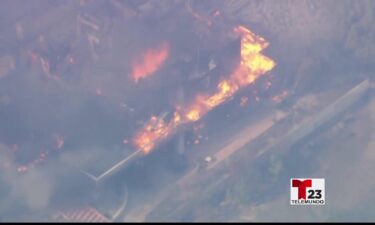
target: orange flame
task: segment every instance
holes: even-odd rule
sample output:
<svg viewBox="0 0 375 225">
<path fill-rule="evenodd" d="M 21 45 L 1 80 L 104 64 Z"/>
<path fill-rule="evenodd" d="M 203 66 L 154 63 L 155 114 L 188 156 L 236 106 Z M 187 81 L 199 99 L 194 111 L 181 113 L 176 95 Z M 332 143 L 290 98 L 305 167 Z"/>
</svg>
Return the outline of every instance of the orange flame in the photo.
<svg viewBox="0 0 375 225">
<path fill-rule="evenodd" d="M 274 68 L 275 62 L 269 58 L 261 54 L 261 51 L 269 45 L 262 37 L 257 36 L 249 30 L 242 26 L 238 26 L 233 30 L 237 33 L 241 35 L 241 61 L 229 78 L 222 80 L 218 85 L 216 93 L 203 99 L 201 98 L 197 99 L 192 105 L 186 115 L 187 119 L 194 121 L 198 120 L 209 111 L 227 100 L 231 97 L 241 88 L 251 84 L 262 75 Z M 196 117 L 191 117 L 192 113 Z"/>
<path fill-rule="evenodd" d="M 19 165 L 17 169 L 17 172 L 22 173 L 24 173 L 28 172 L 29 168 L 31 168 L 36 165 L 44 163 L 48 158 L 51 152 L 50 150 L 42 148 L 40 153 L 38 157 L 27 163 L 23 165 Z M 63 149 L 65 141 L 64 139 L 64 135 L 57 134 L 56 136 L 55 134 L 55 145 L 52 150 L 56 150 Z M 13 152 L 17 150 L 19 145 L 15 144 L 12 146 L 12 150 Z"/>
<path fill-rule="evenodd" d="M 143 150 L 146 153 L 150 152 L 155 146 L 157 143 L 157 141 L 167 137 L 176 126 L 181 123 L 181 118 L 179 114 L 175 111 L 173 119 L 168 123 L 167 123 L 163 120 L 155 116 L 152 116 L 150 120 L 142 130 L 136 134 L 136 138 L 134 139 L 134 143 L 138 148 Z"/>
<path fill-rule="evenodd" d="M 261 51 L 269 45 L 263 38 L 256 35 L 246 28 L 242 26 L 238 26 L 233 31 L 241 36 L 241 60 L 238 65 L 234 70 L 232 74 L 226 79 L 221 80 L 218 85 L 216 92 L 210 95 L 198 95 L 193 103 L 188 106 L 185 110 L 178 108 L 170 122 L 166 122 L 162 119 L 159 121 L 157 117 L 153 116 L 144 128 L 137 132 L 134 138 L 134 143 L 136 147 L 142 150 L 146 153 L 150 152 L 156 145 L 160 141 L 164 139 L 174 132 L 179 125 L 196 121 L 202 118 L 207 113 L 214 108 L 228 100 L 240 89 L 253 83 L 261 76 L 274 68 L 275 62 L 271 59 L 263 55 Z"/>
<path fill-rule="evenodd" d="M 274 96 L 271 98 L 274 102 L 279 103 L 287 97 L 289 93 L 287 92 L 289 91 L 282 91 L 281 93 L 275 96 Z"/>
<path fill-rule="evenodd" d="M 166 43 L 160 44 L 157 48 L 148 50 L 145 54 L 138 58 L 133 62 L 132 77 L 135 81 L 136 82 L 140 81 L 139 80 L 139 79 L 147 77 L 151 75 L 156 72 L 168 57 L 169 55 L 169 45 Z"/>
</svg>

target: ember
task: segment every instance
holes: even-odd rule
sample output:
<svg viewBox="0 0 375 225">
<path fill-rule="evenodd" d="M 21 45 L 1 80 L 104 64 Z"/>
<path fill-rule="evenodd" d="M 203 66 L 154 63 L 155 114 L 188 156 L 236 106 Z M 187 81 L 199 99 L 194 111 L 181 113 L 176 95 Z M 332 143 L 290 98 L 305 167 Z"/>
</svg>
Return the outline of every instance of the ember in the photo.
<svg viewBox="0 0 375 225">
<path fill-rule="evenodd" d="M 289 93 L 286 91 L 285 91 L 281 92 L 281 93 L 277 95 L 272 97 L 272 100 L 278 103 L 280 102 L 287 97 Z"/>
</svg>

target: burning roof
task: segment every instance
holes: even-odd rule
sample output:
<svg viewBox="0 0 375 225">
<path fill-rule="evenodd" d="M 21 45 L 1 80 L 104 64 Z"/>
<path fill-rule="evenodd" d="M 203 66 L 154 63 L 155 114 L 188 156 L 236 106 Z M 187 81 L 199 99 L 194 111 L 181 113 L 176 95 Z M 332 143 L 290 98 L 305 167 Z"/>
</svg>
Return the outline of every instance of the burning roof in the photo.
<svg viewBox="0 0 375 225">
<path fill-rule="evenodd" d="M 156 117 L 152 116 L 148 123 L 134 136 L 134 144 L 137 148 L 142 150 L 146 153 L 150 152 L 155 146 L 159 142 L 175 132 L 178 126 L 185 124 L 194 122 L 202 118 L 203 116 L 216 107 L 229 99 L 240 89 L 253 83 L 261 76 L 274 68 L 275 62 L 262 54 L 262 50 L 266 48 L 269 43 L 263 38 L 256 35 L 244 26 L 236 26 L 233 31 L 241 37 L 241 48 L 240 52 L 241 58 L 237 66 L 231 74 L 220 81 L 217 85 L 216 91 L 210 94 L 205 93 L 201 94 L 197 94 L 195 100 L 187 106 L 176 106 L 176 108 L 172 118 L 170 121 L 160 120 Z"/>
<path fill-rule="evenodd" d="M 263 50 L 268 47 L 268 42 L 243 25 L 235 26 L 231 23 L 217 25 L 216 21 L 222 14 L 216 9 L 205 15 L 190 4 L 169 7 L 178 22 L 160 16 L 165 10 L 155 10 L 155 14 L 149 11 L 143 15 L 141 9 L 129 18 L 112 18 L 105 14 L 95 14 L 102 10 L 100 5 L 93 7 L 95 13 L 89 11 L 90 2 L 83 2 L 79 6 L 72 3 L 65 7 L 57 3 L 55 12 L 60 14 L 54 19 L 58 21 L 67 13 L 70 18 L 63 25 L 68 27 L 66 36 L 63 29 L 59 32 L 59 27 L 45 18 L 52 17 L 51 12 L 30 23 L 19 22 L 17 26 L 25 30 L 20 41 L 27 40 L 27 44 L 20 51 L 21 57 L 0 58 L 0 79 L 7 85 L 6 90 L 12 98 L 11 110 L 4 113 L 4 121 L 13 121 L 14 132 L 4 131 L 10 138 L 1 137 L 7 146 L 15 146 L 11 153 L 16 165 L 16 172 L 26 174 L 35 168 L 42 169 L 42 165 L 55 164 L 53 160 L 60 160 L 79 171 L 83 171 L 96 176 L 113 163 L 122 157 L 128 162 L 150 152 L 182 129 L 199 121 L 211 111 L 229 101 L 241 90 L 253 84 L 261 77 L 274 68 L 276 62 L 263 54 Z M 105 220 L 91 207 L 61 212 L 60 214 L 65 220 L 83 222 Z M 29 76 L 10 76 L 4 75 L 16 70 Z M 22 122 L 12 110 L 28 114 Z M 112 27 L 120 30 L 121 35 L 115 36 Z M 118 8 L 127 5 L 114 0 Z M 200 136 L 194 143 L 198 143 L 207 137 Z M 160 21 L 154 22 L 155 17 L 161 17 Z M 47 21 L 46 25 L 38 24 L 42 21 Z M 72 30 L 77 30 L 76 35 L 72 35 Z M 23 138 L 19 135 L 24 128 Z M 118 24 L 130 25 L 124 28 Z M 118 19 L 120 23 L 110 23 Z M 15 68 L 17 64 L 25 67 Z M 19 96 L 20 90 L 25 94 Z M 26 102 L 23 96 L 27 96 Z M 112 174 L 114 170 L 108 170 Z"/>
</svg>

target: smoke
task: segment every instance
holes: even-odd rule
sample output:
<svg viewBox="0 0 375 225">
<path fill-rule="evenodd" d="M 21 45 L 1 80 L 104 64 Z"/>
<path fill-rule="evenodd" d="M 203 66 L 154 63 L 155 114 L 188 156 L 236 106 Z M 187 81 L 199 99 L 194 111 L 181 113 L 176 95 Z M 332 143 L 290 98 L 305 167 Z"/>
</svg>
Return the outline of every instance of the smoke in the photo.
<svg viewBox="0 0 375 225">
<path fill-rule="evenodd" d="M 28 172 L 20 176 L 17 172 L 14 162 L 4 154 L 1 154 L 1 164 L 7 163 L 7 168 L 1 173 L 0 182 L 1 186 L 0 211 L 1 218 L 11 218 L 11 215 L 22 215 L 25 209 L 30 212 L 39 212 L 42 210 L 46 210 L 49 205 L 51 196 L 54 188 L 55 183 L 48 170 L 41 170 L 34 168 L 30 168 Z M 1 144 L 0 148 L 0 152 L 3 153 L 10 150 L 5 146 Z"/>
<path fill-rule="evenodd" d="M 0 193 L 0 218 L 7 220 L 16 220 L 24 218 L 34 218 L 40 220 L 46 220 L 57 210 L 66 207 L 78 206 L 84 204 L 92 198 L 92 194 L 96 184 L 88 177 L 82 173 L 69 161 L 64 157 L 52 159 L 46 163 L 43 167 L 31 166 L 28 168 L 27 172 L 22 174 L 18 173 L 16 163 L 12 161 L 11 157 L 7 157 L 5 153 L 11 150 L 2 144 L 0 147 L 1 157 L 1 165 L 8 165 L 3 170 L 0 177 L 0 182 L 1 186 Z M 78 156 L 82 160 L 86 159 L 82 156 Z"/>
<path fill-rule="evenodd" d="M 10 186 L 11 190 L 8 197 L 15 199 L 23 199 L 27 207 L 34 211 L 45 209 L 48 206 L 54 185 L 49 175 L 45 172 L 40 170 L 32 169 L 22 177 L 10 176 L 6 177 L 6 183 Z"/>
<path fill-rule="evenodd" d="M 369 64 L 374 60 L 375 51 L 372 46 L 374 35 L 373 28 L 362 35 L 362 30 L 372 25 L 374 14 L 369 2 L 357 2 L 353 8 L 348 0 L 343 3 L 336 1 L 304 1 L 298 2 L 268 1 L 192 1 L 190 11 L 186 9 L 186 1 L 57 1 L 41 0 L 32 2 L 20 1 L 0 1 L 0 219 L 13 221 L 30 215 L 43 220 L 59 208 L 76 206 L 92 201 L 96 186 L 82 171 L 98 175 L 133 151 L 131 141 L 133 133 L 143 126 L 151 116 L 173 109 L 178 100 L 175 94 L 177 89 L 186 89 L 185 102 L 192 100 L 198 90 L 211 92 L 212 86 L 205 83 L 216 84 L 222 75 L 229 74 L 239 59 L 237 41 L 228 44 L 226 26 L 239 21 L 271 42 L 265 54 L 277 61 L 276 76 L 273 87 L 298 87 L 297 92 L 303 92 L 317 84 L 331 84 L 328 80 L 336 78 L 342 80 L 340 76 L 326 76 L 328 69 L 345 65 L 356 65 Z M 137 196 L 135 201 L 154 194 L 152 187 L 171 182 L 176 178 L 178 168 L 186 168 L 179 164 L 182 160 L 172 151 L 176 148 L 171 143 L 159 156 L 151 155 L 148 160 L 141 160 L 127 172 L 119 176 L 119 182 L 114 185 L 132 182 Z M 132 63 L 138 56 L 163 43 L 169 43 L 168 58 L 153 75 L 135 82 L 131 77 Z M 347 53 L 344 58 L 353 57 L 360 60 L 342 64 L 335 63 L 343 48 Z M 224 118 L 212 116 L 209 120 L 221 131 L 225 127 Z M 209 80 L 203 77 L 202 72 L 207 71 L 210 63 L 214 68 Z M 18 167 L 27 164 L 28 171 L 20 174 Z M 219 9 L 221 14 L 213 19 L 212 12 Z M 206 22 L 211 20 L 217 25 L 210 28 Z M 34 163 L 44 154 L 43 163 Z"/>
</svg>

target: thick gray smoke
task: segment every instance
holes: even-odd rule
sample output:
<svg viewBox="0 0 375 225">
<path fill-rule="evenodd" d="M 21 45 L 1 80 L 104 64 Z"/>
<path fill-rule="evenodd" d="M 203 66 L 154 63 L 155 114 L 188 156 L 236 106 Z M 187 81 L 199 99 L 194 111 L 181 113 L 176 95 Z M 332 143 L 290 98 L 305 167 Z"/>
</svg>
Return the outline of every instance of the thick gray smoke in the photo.
<svg viewBox="0 0 375 225">
<path fill-rule="evenodd" d="M 374 70 L 375 48 L 373 44 L 375 40 L 375 9 L 373 1 L 324 1 L 224 0 L 220 1 L 158 0 L 149 1 L 91 0 L 36 0 L 32 1 L 4 0 L 0 2 L 0 221 L 47 220 L 60 209 L 90 204 L 96 200 L 99 187 L 86 173 L 97 176 L 135 150 L 131 143 L 132 135 L 147 122 L 151 115 L 162 115 L 166 111 L 171 111 L 182 98 L 177 92 L 185 90 L 184 102 L 189 102 L 197 91 L 211 91 L 219 79 L 233 69 L 238 60 L 238 40 L 231 37 L 228 27 L 242 23 L 271 42 L 265 54 L 275 60 L 278 66 L 264 79 L 272 78 L 272 88 L 265 98 L 287 88 L 295 97 L 335 85 L 339 87 L 342 80 L 357 80 L 370 74 Z M 116 178 L 108 181 L 115 193 L 126 185 L 135 192 L 130 202 L 137 206 L 193 164 L 177 153 L 175 140 L 164 144 L 159 154 L 151 154 L 149 158 L 140 160 L 119 173 Z M 136 83 L 131 75 L 134 58 L 162 43 L 169 43 L 169 57 L 155 74 Z M 223 121 L 229 113 L 225 109 L 232 110 L 233 124 L 241 124 L 241 117 L 249 116 L 248 111 L 237 112 L 233 103 L 206 120 L 216 126 L 205 128 L 207 133 L 228 129 Z M 214 67 L 214 76 L 207 78 L 204 72 Z M 117 202 L 116 194 L 111 193 L 108 202 Z M 258 209 L 261 220 L 263 211 L 268 213 L 267 209 Z M 279 208 L 279 202 L 273 203 L 269 207 Z M 325 74 L 344 74 L 351 75 L 329 76 Z M 207 25 L 211 21 L 215 25 Z"/>
</svg>

